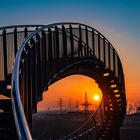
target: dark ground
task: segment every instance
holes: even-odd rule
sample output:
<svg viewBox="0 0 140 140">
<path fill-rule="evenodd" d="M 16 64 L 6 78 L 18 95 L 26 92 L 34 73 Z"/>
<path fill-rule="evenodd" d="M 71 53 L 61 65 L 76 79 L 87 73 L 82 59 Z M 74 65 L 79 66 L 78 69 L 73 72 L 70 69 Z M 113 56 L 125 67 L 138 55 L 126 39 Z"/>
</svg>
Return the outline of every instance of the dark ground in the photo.
<svg viewBox="0 0 140 140">
<path fill-rule="evenodd" d="M 136 114 L 126 115 L 123 125 L 120 130 L 120 134 L 121 140 L 140 140 L 140 113 L 134 113 Z"/>
<path fill-rule="evenodd" d="M 78 128 L 88 119 L 91 114 L 78 113 L 74 112 L 73 113 L 57 114 L 49 114 L 45 112 L 40 112 L 33 115 L 33 126 L 31 130 L 32 135 L 34 140 L 53 140 L 51 139 L 55 140 L 61 138 L 66 135 L 72 132 Z"/>
</svg>

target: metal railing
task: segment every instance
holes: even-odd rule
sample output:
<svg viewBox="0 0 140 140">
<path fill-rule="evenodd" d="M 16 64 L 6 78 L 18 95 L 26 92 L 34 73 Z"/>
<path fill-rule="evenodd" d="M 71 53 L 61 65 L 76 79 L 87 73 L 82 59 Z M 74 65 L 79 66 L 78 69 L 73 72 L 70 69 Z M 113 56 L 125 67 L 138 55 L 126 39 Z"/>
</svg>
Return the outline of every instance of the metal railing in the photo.
<svg viewBox="0 0 140 140">
<path fill-rule="evenodd" d="M 15 60 L 15 58 L 18 48 L 27 36 L 33 31 L 43 26 L 43 25 L 15 25 L 11 26 L 0 27 L 0 80 L 6 80 L 10 73 L 11 75 L 13 68 L 13 64 Z"/>
<path fill-rule="evenodd" d="M 100 33 L 96 30 L 90 27 L 83 24 L 77 23 L 55 23 L 57 24 L 52 24 L 44 26 L 28 35 L 22 44 L 19 48 L 16 57 L 14 67 L 12 75 L 12 102 L 15 121 L 19 138 L 28 140 L 32 138 L 28 126 L 31 126 L 32 118 L 32 113 L 37 111 L 37 103 L 42 97 L 42 93 L 48 86 L 49 81 L 60 71 L 64 68 L 75 63 L 76 62 L 84 60 L 88 60 L 89 58 L 96 59 L 105 69 L 110 70 L 122 85 L 124 85 L 124 80 L 122 66 L 119 57 L 117 53 L 109 41 Z M 93 131 L 89 127 L 89 129 L 85 131 Z M 94 123 L 96 126 L 97 128 L 99 124 Z M 84 126 L 88 124 L 87 122 Z M 81 126 L 79 130 L 77 131 L 81 130 Z M 97 131 L 99 129 L 94 129 Z M 81 135 L 80 133 L 77 135 Z"/>
</svg>

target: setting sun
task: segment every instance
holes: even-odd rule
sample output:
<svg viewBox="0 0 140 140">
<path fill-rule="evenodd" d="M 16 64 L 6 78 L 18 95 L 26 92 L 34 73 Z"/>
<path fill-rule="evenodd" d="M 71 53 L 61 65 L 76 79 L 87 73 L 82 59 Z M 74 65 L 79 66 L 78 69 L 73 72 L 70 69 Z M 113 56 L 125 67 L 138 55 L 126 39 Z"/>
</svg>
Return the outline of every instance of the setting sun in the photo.
<svg viewBox="0 0 140 140">
<path fill-rule="evenodd" d="M 93 98 L 95 101 L 99 101 L 100 98 L 99 95 L 94 95 Z"/>
</svg>

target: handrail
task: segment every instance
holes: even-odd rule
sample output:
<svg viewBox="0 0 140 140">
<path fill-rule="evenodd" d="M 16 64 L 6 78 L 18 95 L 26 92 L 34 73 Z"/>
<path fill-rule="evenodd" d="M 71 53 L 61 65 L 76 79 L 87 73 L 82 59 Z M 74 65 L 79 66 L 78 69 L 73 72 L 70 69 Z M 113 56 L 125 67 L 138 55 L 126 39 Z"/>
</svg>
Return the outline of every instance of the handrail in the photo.
<svg viewBox="0 0 140 140">
<path fill-rule="evenodd" d="M 14 61 L 15 56 L 18 49 L 18 46 L 22 44 L 19 44 L 24 40 L 26 36 L 25 34 L 28 34 L 37 29 L 45 25 L 12 25 L 14 26 L 10 26 L 0 27 L 0 57 L 1 57 L 0 64 L 0 80 L 6 80 L 7 76 L 12 73 L 12 65 Z M 2 62 L 3 61 L 5 62 Z"/>
<path fill-rule="evenodd" d="M 40 27 L 38 26 L 42 27 L 46 25 L 42 25 L 36 24 L 38 25 L 34 24 L 35 25 L 28 24 L 30 25 L 14 25 L 8 26 L 0 27 L 0 30 L 8 29 L 15 28 L 22 28 L 26 27 L 24 28 L 29 27 Z"/>
</svg>

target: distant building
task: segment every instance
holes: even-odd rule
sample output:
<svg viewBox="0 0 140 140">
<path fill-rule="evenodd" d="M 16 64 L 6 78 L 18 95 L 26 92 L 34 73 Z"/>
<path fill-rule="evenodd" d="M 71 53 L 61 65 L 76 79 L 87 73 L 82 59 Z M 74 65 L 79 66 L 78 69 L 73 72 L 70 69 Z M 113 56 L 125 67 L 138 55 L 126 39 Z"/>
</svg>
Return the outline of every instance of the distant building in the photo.
<svg viewBox="0 0 140 140">
<path fill-rule="evenodd" d="M 127 115 L 125 118 L 123 125 L 120 129 L 120 140 L 140 140 L 140 113 L 134 113 L 136 114 Z"/>
</svg>

